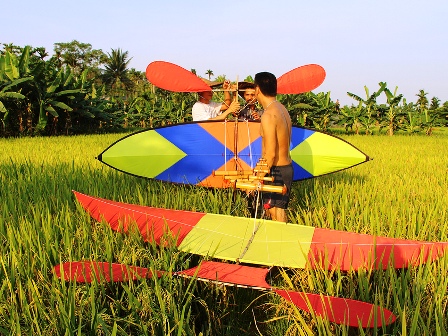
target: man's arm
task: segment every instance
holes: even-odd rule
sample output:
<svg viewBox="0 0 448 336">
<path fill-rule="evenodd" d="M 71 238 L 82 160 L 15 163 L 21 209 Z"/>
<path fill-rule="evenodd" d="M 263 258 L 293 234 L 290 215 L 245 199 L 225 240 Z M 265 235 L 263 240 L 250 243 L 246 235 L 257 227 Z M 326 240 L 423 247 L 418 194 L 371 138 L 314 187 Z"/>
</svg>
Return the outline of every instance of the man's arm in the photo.
<svg viewBox="0 0 448 336">
<path fill-rule="evenodd" d="M 192 115 L 193 121 L 199 121 L 208 120 L 210 116 L 205 110 L 202 105 L 197 103 L 193 105 L 192 111 Z"/>
<path fill-rule="evenodd" d="M 232 98 L 230 94 L 231 86 L 230 81 L 228 81 L 226 80 L 223 85 L 224 95 L 224 102 L 221 107 L 221 111 L 224 111 L 230 108 L 232 102 Z"/>
<path fill-rule="evenodd" d="M 217 116 L 213 118 L 207 119 L 210 120 L 223 120 L 231 113 L 237 112 L 239 110 L 240 106 L 241 105 L 237 102 L 239 101 L 233 101 L 227 109 L 223 112 Z"/>
<path fill-rule="evenodd" d="M 221 106 L 221 111 L 225 111 L 229 108 L 230 108 L 232 100 L 231 99 L 230 92 L 228 91 L 224 91 L 224 102 Z"/>
</svg>

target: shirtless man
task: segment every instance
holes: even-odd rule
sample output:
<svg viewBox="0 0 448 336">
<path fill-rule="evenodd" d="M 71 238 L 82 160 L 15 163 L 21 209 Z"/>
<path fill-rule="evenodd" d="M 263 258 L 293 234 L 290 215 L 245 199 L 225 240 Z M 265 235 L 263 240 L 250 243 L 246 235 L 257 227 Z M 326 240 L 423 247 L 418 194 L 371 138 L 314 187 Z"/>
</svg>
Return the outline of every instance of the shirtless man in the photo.
<svg viewBox="0 0 448 336">
<path fill-rule="evenodd" d="M 287 189 L 287 193 L 283 195 L 276 193 L 268 193 L 264 195 L 263 200 L 265 209 L 272 220 L 287 222 L 286 209 L 289 203 L 291 184 L 292 186 L 293 172 L 292 161 L 290 157 L 290 147 L 292 123 L 288 112 L 284 106 L 276 100 L 277 90 L 277 82 L 276 78 L 273 74 L 266 72 L 256 73 L 254 82 L 255 86 L 255 97 L 263 107 L 264 112 L 261 118 L 262 156 L 266 161 L 267 167 L 270 171 L 270 176 L 274 177 L 273 185 L 286 185 Z"/>
<path fill-rule="evenodd" d="M 192 112 L 193 121 L 214 120 L 224 120 L 231 113 L 236 113 L 240 107 L 238 101 L 235 99 L 232 101 L 230 93 L 231 85 L 229 81 L 225 81 L 223 85 L 225 99 L 224 103 L 220 103 L 212 101 L 213 91 L 209 91 L 199 92 L 199 100 L 193 105 Z"/>
</svg>

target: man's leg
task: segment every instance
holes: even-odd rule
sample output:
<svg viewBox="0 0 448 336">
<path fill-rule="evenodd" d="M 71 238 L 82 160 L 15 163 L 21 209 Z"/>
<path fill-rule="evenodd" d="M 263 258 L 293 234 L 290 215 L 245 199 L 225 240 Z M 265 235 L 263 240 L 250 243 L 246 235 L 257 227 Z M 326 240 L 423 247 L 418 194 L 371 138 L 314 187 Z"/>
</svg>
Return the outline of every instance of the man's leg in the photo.
<svg viewBox="0 0 448 336">
<path fill-rule="evenodd" d="M 273 207 L 267 210 L 268 214 L 272 220 L 277 221 L 283 222 L 287 223 L 287 217 L 285 209 L 279 208 L 277 207 Z"/>
</svg>

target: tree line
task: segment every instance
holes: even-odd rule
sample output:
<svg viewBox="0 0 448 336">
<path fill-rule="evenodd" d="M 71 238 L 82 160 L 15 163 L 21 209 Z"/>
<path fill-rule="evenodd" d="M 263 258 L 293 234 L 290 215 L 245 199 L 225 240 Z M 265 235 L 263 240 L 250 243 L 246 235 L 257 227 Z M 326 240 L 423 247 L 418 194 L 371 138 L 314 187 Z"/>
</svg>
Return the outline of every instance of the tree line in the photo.
<svg viewBox="0 0 448 336">
<path fill-rule="evenodd" d="M 63 135 L 122 131 L 126 129 L 154 127 L 191 121 L 191 108 L 197 98 L 195 94 L 169 92 L 155 87 L 146 80 L 145 73 L 129 67 L 130 58 L 127 51 L 113 49 L 106 53 L 87 44 L 75 40 L 67 43 L 55 43 L 52 57 L 43 47 L 19 46 L 4 43 L 0 51 L 0 136 Z M 327 131 L 335 127 L 343 128 L 347 132 L 371 134 L 374 130 L 391 135 L 398 131 L 432 133 L 433 127 L 447 124 L 448 102 L 442 103 L 436 96 L 429 100 L 425 91 L 419 90 L 417 103 L 407 103 L 402 94 L 398 94 L 398 87 L 391 91 L 384 82 L 380 82 L 377 90 L 371 93 L 366 86 L 364 98 L 350 92 L 346 93 L 355 100 L 351 106 L 343 106 L 331 99 L 330 92 L 308 93 L 293 95 L 281 95 L 277 98 L 289 109 L 294 124 Z M 381 95 L 386 95 L 386 104 L 377 104 L 377 98 Z M 206 74 L 210 79 L 213 74 L 212 70 L 207 70 Z M 217 80 L 223 80 L 226 76 L 218 76 Z M 219 101 L 221 93 L 217 93 Z"/>
</svg>

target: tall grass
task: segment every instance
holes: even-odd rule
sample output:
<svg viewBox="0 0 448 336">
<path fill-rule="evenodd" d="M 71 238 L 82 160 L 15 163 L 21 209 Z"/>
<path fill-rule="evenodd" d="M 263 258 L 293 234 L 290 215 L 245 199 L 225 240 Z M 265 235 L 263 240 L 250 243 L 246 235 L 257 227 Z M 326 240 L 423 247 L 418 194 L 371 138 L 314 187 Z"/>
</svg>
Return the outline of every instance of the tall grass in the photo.
<svg viewBox="0 0 448 336">
<path fill-rule="evenodd" d="M 274 284 L 306 291 L 367 301 L 392 310 L 399 318 L 395 324 L 376 330 L 366 330 L 335 325 L 295 309 L 277 297 L 252 290 L 219 286 L 177 278 L 169 274 L 160 278 L 116 284 L 95 283 L 87 285 L 61 281 L 52 274 L 52 267 L 62 261 L 83 260 L 111 261 L 169 271 L 181 270 L 196 265 L 200 258 L 182 253 L 171 247 L 159 248 L 143 242 L 137 234 L 125 235 L 113 233 L 105 224 L 95 222 L 75 203 L 71 190 L 130 203 L 244 216 L 248 215 L 243 193 L 173 185 L 133 177 L 114 171 L 94 159 L 103 149 L 124 134 L 46 138 L 0 139 L 0 334 L 67 335 L 101 334 L 108 335 L 196 334 L 211 335 L 255 334 L 290 335 L 338 335 L 361 334 L 448 335 L 447 305 L 448 301 L 448 256 L 426 265 L 402 270 L 344 272 L 319 270 L 271 271 L 270 281 Z M 448 144 L 448 134 L 441 132 L 430 137 L 418 136 L 343 136 L 375 159 L 346 171 L 295 184 L 289 215 L 291 221 L 300 224 L 403 238 L 438 241 L 448 241 L 448 176 L 448 157 L 443 153 Z"/>
</svg>

